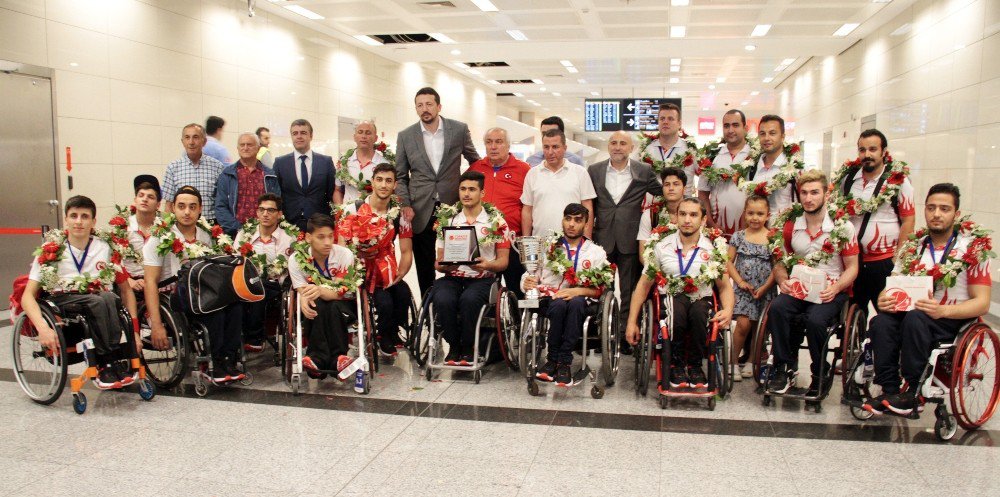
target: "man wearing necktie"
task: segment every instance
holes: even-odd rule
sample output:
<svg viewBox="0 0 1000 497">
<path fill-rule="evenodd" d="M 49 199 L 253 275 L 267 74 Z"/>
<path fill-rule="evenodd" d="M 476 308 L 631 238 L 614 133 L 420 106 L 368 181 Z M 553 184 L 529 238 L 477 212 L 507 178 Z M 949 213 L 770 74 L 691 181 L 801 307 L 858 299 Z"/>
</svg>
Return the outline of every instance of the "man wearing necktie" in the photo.
<svg viewBox="0 0 1000 497">
<path fill-rule="evenodd" d="M 330 156 L 317 153 L 311 150 L 311 142 L 313 135 L 313 128 L 306 119 L 297 119 L 290 125 L 290 130 L 294 151 L 275 159 L 274 168 L 282 193 L 285 215 L 288 221 L 298 226 L 301 230 L 305 230 L 307 220 L 314 213 L 329 214 L 329 203 L 332 199 L 335 186 L 335 174 L 333 160 Z"/>
</svg>

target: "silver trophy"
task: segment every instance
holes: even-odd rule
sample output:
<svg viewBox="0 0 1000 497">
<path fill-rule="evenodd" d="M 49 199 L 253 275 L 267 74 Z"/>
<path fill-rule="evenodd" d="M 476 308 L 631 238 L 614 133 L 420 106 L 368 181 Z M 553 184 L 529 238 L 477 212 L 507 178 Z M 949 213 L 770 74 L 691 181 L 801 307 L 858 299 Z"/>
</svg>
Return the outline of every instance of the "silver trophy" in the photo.
<svg viewBox="0 0 1000 497">
<path fill-rule="evenodd" d="M 519 252 L 520 260 L 529 275 L 534 276 L 539 279 L 539 270 L 541 262 L 541 248 L 542 238 L 535 236 L 525 236 L 517 238 L 515 244 Z M 518 301 L 519 308 L 538 308 L 539 304 L 539 292 L 537 287 L 526 291 L 524 299 Z"/>
</svg>

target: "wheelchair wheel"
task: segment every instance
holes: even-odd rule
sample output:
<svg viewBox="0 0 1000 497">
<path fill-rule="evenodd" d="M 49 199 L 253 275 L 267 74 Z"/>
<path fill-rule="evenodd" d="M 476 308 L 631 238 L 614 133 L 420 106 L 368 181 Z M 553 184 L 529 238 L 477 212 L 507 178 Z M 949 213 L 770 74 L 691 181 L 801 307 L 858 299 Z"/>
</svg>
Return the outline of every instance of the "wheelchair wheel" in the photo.
<svg viewBox="0 0 1000 497">
<path fill-rule="evenodd" d="M 643 305 L 640 320 L 640 334 L 638 342 L 634 349 L 634 353 L 636 366 L 635 371 L 635 378 L 636 392 L 645 397 L 648 392 L 651 362 L 656 341 L 652 338 L 656 328 L 656 319 L 653 313 L 653 309 L 652 302 L 646 301 Z"/>
<path fill-rule="evenodd" d="M 608 291 L 600 298 L 600 312 L 598 325 L 600 334 L 602 351 L 601 358 L 601 373 L 606 387 L 614 385 L 620 366 L 620 334 L 621 328 L 619 303 L 612 292 Z"/>
<path fill-rule="evenodd" d="M 295 292 L 293 291 L 286 295 L 283 307 L 283 312 L 287 317 L 283 322 L 283 326 L 279 350 L 280 359 L 279 360 L 282 373 L 282 379 L 287 385 L 293 389 L 293 393 L 297 393 L 299 384 L 293 378 L 293 366 L 296 360 L 298 353 L 295 339 L 297 314 L 296 313 L 296 303 Z"/>
<path fill-rule="evenodd" d="M 734 365 L 731 363 L 732 329 L 727 327 L 719 332 L 719 345 L 716 350 L 717 359 L 720 390 L 719 397 L 724 399 L 733 390 L 733 369 Z"/>
<path fill-rule="evenodd" d="M 997 379 L 1000 374 L 1000 362 L 998 362 L 998 350 L 1000 350 L 1000 339 L 990 327 L 982 323 L 975 323 L 965 333 L 961 334 L 954 351 L 950 398 L 952 411 L 959 425 L 966 430 L 974 430 L 986 423 L 993 415 L 1000 400 L 1000 384 Z"/>
<path fill-rule="evenodd" d="M 371 365 L 373 373 L 378 373 L 379 369 L 380 358 L 376 348 L 377 335 L 376 331 L 377 323 L 377 317 L 371 304 L 370 295 L 366 292 L 360 292 L 362 316 L 358 319 L 358 333 L 364 333 L 364 350 L 358 350 L 359 355 L 363 353 L 368 361 Z"/>
<path fill-rule="evenodd" d="M 150 337 L 142 337 L 142 363 L 145 367 L 150 378 L 157 387 L 163 389 L 169 389 L 180 383 L 184 376 L 187 353 L 187 342 L 185 330 L 186 322 L 183 316 L 174 315 L 162 301 L 167 296 L 161 295 L 160 316 L 165 328 L 170 347 L 166 350 L 159 350 L 153 347 Z M 147 323 L 144 327 L 149 329 L 148 320 L 148 315 L 145 303 L 139 306 L 138 312 L 141 319 Z"/>
<path fill-rule="evenodd" d="M 24 312 L 19 316 L 12 331 L 12 349 L 15 375 L 18 383 L 22 389 L 34 402 L 45 405 L 52 404 L 61 394 L 65 386 L 67 374 L 66 350 L 67 346 L 61 327 L 57 326 L 54 314 L 42 305 L 42 315 L 46 322 L 56 333 L 58 341 L 58 352 L 45 348 L 39 344 L 37 332 Z"/>
<path fill-rule="evenodd" d="M 502 357 L 510 369 L 517 371 L 520 367 L 519 362 L 520 332 L 517 298 L 513 291 L 507 290 L 500 294 L 496 317 L 497 323 L 498 343 Z"/>
<path fill-rule="evenodd" d="M 414 331 L 412 344 L 410 352 L 419 367 L 424 367 L 428 360 L 430 345 L 433 333 L 433 325 L 430 306 L 430 297 L 431 293 L 429 290 L 426 295 L 417 321 L 417 325 Z"/>
<path fill-rule="evenodd" d="M 771 355 L 771 335 L 767 326 L 768 314 L 771 304 L 772 303 L 768 303 L 763 310 L 753 337 L 750 360 L 751 360 L 754 379 L 760 386 L 764 386 L 767 380 L 766 376 L 770 376 L 771 372 L 767 364 L 768 359 Z"/>
<path fill-rule="evenodd" d="M 519 364 L 526 377 L 532 382 L 542 357 L 542 352 L 545 348 L 547 321 L 539 312 L 530 312 L 526 310 L 522 312 L 519 352 Z"/>
<path fill-rule="evenodd" d="M 415 334 L 419 316 L 419 309 L 417 306 L 411 290 L 410 295 L 406 322 L 400 327 L 399 334 L 400 341 L 403 343 L 407 350 L 412 350 L 412 344 Z"/>
<path fill-rule="evenodd" d="M 856 363 L 862 352 L 862 344 L 867 335 L 867 317 L 866 312 L 854 304 L 850 304 L 846 314 L 845 325 L 841 342 L 841 369 L 842 387 L 846 391 L 851 380 L 852 366 Z"/>
<path fill-rule="evenodd" d="M 873 378 L 865 380 L 863 371 L 864 367 L 864 357 L 860 354 L 855 357 L 854 362 L 843 374 L 845 380 L 843 395 L 845 399 L 856 401 L 867 401 L 883 394 L 880 386 L 874 383 Z M 870 419 L 874 414 L 857 405 L 851 405 L 850 410 L 853 417 L 858 420 L 864 421 Z"/>
</svg>

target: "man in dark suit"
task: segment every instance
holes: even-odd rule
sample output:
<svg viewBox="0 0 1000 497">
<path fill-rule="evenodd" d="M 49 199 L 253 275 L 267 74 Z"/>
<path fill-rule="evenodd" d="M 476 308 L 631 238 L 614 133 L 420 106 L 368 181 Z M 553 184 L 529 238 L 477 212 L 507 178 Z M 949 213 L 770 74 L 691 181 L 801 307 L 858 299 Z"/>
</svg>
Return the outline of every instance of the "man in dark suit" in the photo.
<svg viewBox="0 0 1000 497">
<path fill-rule="evenodd" d="M 435 280 L 434 262 L 436 258 L 435 240 L 436 236 L 433 227 L 435 207 L 439 204 L 453 204 L 457 202 L 461 160 L 463 155 L 470 165 L 480 159 L 472 141 L 468 126 L 464 123 L 439 116 L 441 107 L 439 94 L 432 88 L 424 87 L 415 94 L 415 107 L 420 121 L 400 132 L 397 139 L 396 164 L 398 175 L 397 193 L 401 199 L 405 219 L 413 224 L 413 249 L 417 275 L 421 293 L 425 292 Z"/>
<path fill-rule="evenodd" d="M 639 258 L 637 237 L 645 194 L 661 195 L 661 187 L 651 166 L 628 158 L 634 147 L 630 134 L 618 130 L 611 136 L 608 143 L 609 160 L 589 165 L 588 171 L 597 196 L 594 202 L 595 222 L 593 232 L 594 240 L 606 251 L 609 261 L 617 265 L 620 291 L 622 323 L 628 316 L 628 304 L 631 300 L 632 292 L 641 274 L 642 268 Z"/>
<path fill-rule="evenodd" d="M 306 119 L 297 119 L 291 123 L 290 134 L 295 152 L 276 158 L 274 164 L 274 171 L 279 183 L 282 196 L 284 213 L 289 222 L 296 224 L 304 233 L 307 219 L 315 213 L 330 214 L 329 204 L 332 200 L 335 187 L 335 175 L 333 159 L 329 156 L 312 152 L 310 147 L 313 134 L 313 127 Z"/>
</svg>

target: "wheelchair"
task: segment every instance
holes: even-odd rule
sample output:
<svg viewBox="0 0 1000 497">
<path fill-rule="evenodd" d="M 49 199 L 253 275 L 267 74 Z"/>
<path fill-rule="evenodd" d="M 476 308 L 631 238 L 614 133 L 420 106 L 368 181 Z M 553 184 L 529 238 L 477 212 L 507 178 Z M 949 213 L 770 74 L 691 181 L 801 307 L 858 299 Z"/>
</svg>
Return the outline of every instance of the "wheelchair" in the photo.
<svg viewBox="0 0 1000 497">
<path fill-rule="evenodd" d="M 654 288 L 651 292 L 651 297 L 644 302 L 640 316 L 640 334 L 638 343 L 633 350 L 636 362 L 635 375 L 636 392 L 643 397 L 647 395 L 650 376 L 649 370 L 651 365 L 655 368 L 658 398 L 661 409 L 666 409 L 671 398 L 688 398 L 707 399 L 707 406 L 710 411 L 715 409 L 718 397 L 724 399 L 732 390 L 734 373 L 730 358 L 732 338 L 731 328 L 720 329 L 716 323 L 709 322 L 706 353 L 708 364 L 707 376 L 709 384 L 704 391 L 691 388 L 664 388 L 663 384 L 667 379 L 665 369 L 669 369 L 669 362 L 671 358 L 671 332 L 670 325 L 673 321 L 672 296 L 662 295 Z M 713 305 L 709 315 L 710 320 L 718 308 L 718 298 L 713 290 Z"/>
<path fill-rule="evenodd" d="M 1000 403 L 1000 363 L 997 358 L 1000 353 L 1000 339 L 995 331 L 980 320 L 974 320 L 962 327 L 953 342 L 938 342 L 933 346 L 928 363 L 918 385 L 906 388 L 919 388 L 921 394 L 927 402 L 936 404 L 934 433 L 940 441 L 947 441 L 954 437 L 959 426 L 968 431 L 976 430 L 990 420 Z M 846 372 L 847 382 L 844 398 L 854 417 L 860 420 L 870 419 L 874 413 L 861 408 L 865 402 L 881 394 L 881 388 L 873 383 L 874 373 L 870 354 L 865 352 L 855 358 Z M 913 419 L 919 419 L 919 412 L 915 410 L 909 417 Z M 863 341 L 863 350 L 868 351 L 868 340 Z"/>
<path fill-rule="evenodd" d="M 472 372 L 474 384 L 479 384 L 485 367 L 492 356 L 494 341 L 510 343 L 506 337 L 517 332 L 512 330 L 515 320 L 517 298 L 514 293 L 501 285 L 498 276 L 492 283 L 487 303 L 479 312 L 473 353 L 474 359 L 471 365 L 452 365 L 444 363 L 443 327 L 434 316 L 433 301 L 434 286 L 428 289 L 422 299 L 421 309 L 413 338 L 414 357 L 419 365 L 425 368 L 425 376 L 428 381 L 432 381 L 434 369 Z M 497 347 L 504 351 L 504 358 L 510 364 L 510 348 L 503 349 L 501 344 Z"/>
<path fill-rule="evenodd" d="M 98 373 L 95 361 L 85 307 L 71 304 L 60 308 L 43 296 L 38 301 L 42 316 L 58 337 L 58 351 L 40 346 L 37 333 L 26 313 L 20 313 L 15 322 L 12 334 L 12 348 L 15 378 L 22 389 L 35 403 L 50 405 L 62 395 L 68 377 L 70 365 L 84 363 L 84 370 L 77 376 L 70 378 L 70 388 L 73 395 L 73 409 L 78 414 L 83 414 L 87 407 L 87 398 L 81 389 L 87 382 L 96 378 Z M 138 384 L 140 398 L 146 401 L 152 400 L 156 394 L 156 388 L 147 376 L 147 371 L 135 352 L 136 348 L 131 318 L 126 310 L 119 306 L 119 319 L 124 331 L 124 348 L 127 352 L 129 366 L 133 374 L 132 381 L 125 385 Z"/>
<path fill-rule="evenodd" d="M 332 375 L 344 381 L 356 374 L 354 390 L 362 394 L 370 393 L 370 382 L 377 364 L 377 352 L 374 340 L 375 334 L 374 308 L 366 291 L 355 292 L 355 308 L 344 312 L 345 322 L 350 323 L 357 320 L 356 324 L 348 325 L 347 332 L 352 339 L 351 348 L 356 351 L 357 357 L 350 366 L 342 371 L 326 370 L 317 372 L 316 378 L 320 380 Z M 279 346 L 283 381 L 289 386 L 295 396 L 303 389 L 303 375 L 305 371 L 302 362 L 308 348 L 308 340 L 304 333 L 302 315 L 297 292 L 289 287 L 283 294 L 283 319 L 284 327 Z"/>
<path fill-rule="evenodd" d="M 373 350 L 373 372 L 378 373 L 381 363 L 385 361 L 377 349 L 381 338 L 378 328 L 378 315 L 374 300 L 374 295 L 366 289 L 363 289 L 365 304 L 362 309 L 367 309 L 366 318 L 369 328 L 366 329 L 366 339 Z M 406 321 L 399 324 L 397 332 L 398 341 L 402 345 L 396 345 L 410 352 L 411 357 L 415 355 L 413 344 L 415 334 L 414 331 L 419 317 L 417 305 L 414 299 L 412 289 L 410 291 Z M 397 285 L 408 285 L 401 281 Z M 352 327 L 356 330 L 356 324 Z"/>
<path fill-rule="evenodd" d="M 753 337 L 750 361 L 752 365 L 754 378 L 758 385 L 756 393 L 763 394 L 762 403 L 765 407 L 772 405 L 773 397 L 781 397 L 804 400 L 806 409 L 812 408 L 816 413 L 822 413 L 822 401 L 830 394 L 826 386 L 831 381 L 834 375 L 841 374 L 843 386 L 850 379 L 843 372 L 862 355 L 862 346 L 867 334 L 867 312 L 849 300 L 842 305 L 837 322 L 827 328 L 824 341 L 827 346 L 823 361 L 820 365 L 820 382 L 816 395 L 808 395 L 808 388 L 794 387 L 794 379 L 797 374 L 796 366 L 792 366 L 793 387 L 783 394 L 778 394 L 768 391 L 768 385 L 773 374 L 772 336 L 768 324 L 768 316 L 773 300 L 765 306 Z M 792 318 L 790 344 L 797 350 L 809 350 L 804 340 L 806 335 L 805 326 L 801 315 Z"/>
<path fill-rule="evenodd" d="M 606 387 L 614 386 L 619 368 L 621 326 L 619 310 L 619 301 L 612 290 L 607 290 L 597 299 L 589 299 L 580 342 L 580 352 L 582 362 L 579 368 L 571 373 L 574 386 L 589 378 L 592 386 L 590 392 L 593 399 L 601 399 L 604 395 Z M 529 394 L 533 396 L 539 396 L 539 384 L 535 375 L 542 360 L 547 341 L 548 320 L 543 313 L 550 298 L 543 298 L 538 309 L 523 309 L 520 321 L 520 342 L 517 349 L 519 366 L 523 368 Z M 600 376 L 605 384 L 604 388 L 597 382 L 598 372 L 590 369 L 587 361 L 599 349 L 601 356 Z"/>
</svg>

